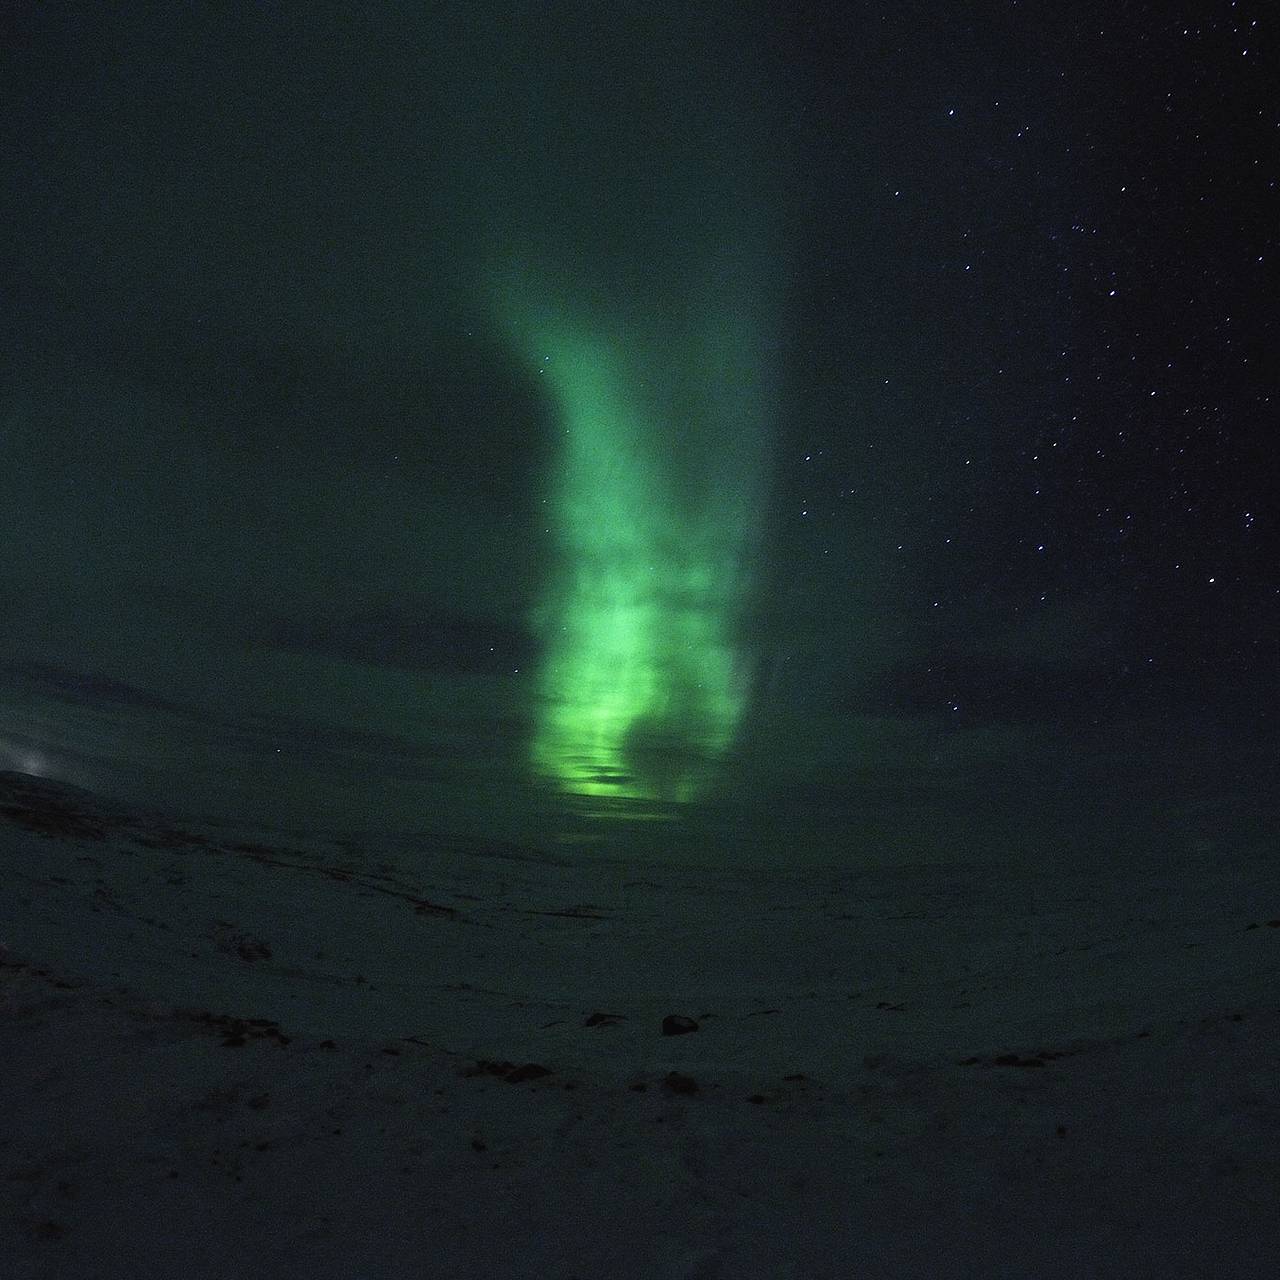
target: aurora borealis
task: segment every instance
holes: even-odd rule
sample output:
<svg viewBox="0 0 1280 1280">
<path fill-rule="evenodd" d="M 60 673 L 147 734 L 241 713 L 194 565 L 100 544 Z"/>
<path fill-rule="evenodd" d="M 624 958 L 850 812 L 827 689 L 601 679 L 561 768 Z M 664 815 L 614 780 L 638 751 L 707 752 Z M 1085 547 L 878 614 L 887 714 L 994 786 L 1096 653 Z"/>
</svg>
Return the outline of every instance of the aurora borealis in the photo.
<svg viewBox="0 0 1280 1280">
<path fill-rule="evenodd" d="M 520 331 L 524 355 L 550 388 L 558 428 L 548 502 L 557 555 L 532 622 L 545 641 L 538 719 L 530 753 L 534 770 L 570 794 L 623 801 L 690 803 L 709 785 L 715 758 L 731 744 L 748 698 L 747 662 L 739 647 L 741 614 L 751 584 L 748 578 L 769 404 L 759 344 L 743 331 L 743 317 L 720 301 L 694 317 L 699 334 L 628 335 L 570 324 L 557 313 Z M 712 287 L 727 291 L 732 282 L 716 277 Z"/>
<path fill-rule="evenodd" d="M 760 586 L 756 579 L 777 417 L 779 294 L 784 193 L 769 100 L 769 43 L 751 31 L 762 15 L 752 4 L 732 15 L 716 10 L 652 18 L 630 15 L 614 32 L 584 19 L 572 32 L 522 32 L 510 41 L 517 53 L 498 67 L 479 67 L 469 89 L 495 132 L 512 99 L 533 103 L 552 153 L 532 175 L 507 144 L 499 148 L 483 190 L 504 193 L 484 209 L 478 272 L 495 327 L 530 379 L 544 407 L 548 440 L 534 478 L 549 549 L 526 618 L 540 645 L 526 755 L 532 778 L 600 815 L 659 818 L 708 795 L 749 707 L 754 661 L 746 635 Z"/>
</svg>

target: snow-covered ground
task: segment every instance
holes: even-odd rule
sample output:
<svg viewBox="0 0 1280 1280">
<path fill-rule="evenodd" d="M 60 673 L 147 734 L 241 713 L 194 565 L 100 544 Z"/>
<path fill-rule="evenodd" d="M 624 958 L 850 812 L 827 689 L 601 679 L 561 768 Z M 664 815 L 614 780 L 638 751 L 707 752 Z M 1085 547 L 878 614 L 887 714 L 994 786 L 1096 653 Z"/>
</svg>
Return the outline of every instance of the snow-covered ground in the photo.
<svg viewBox="0 0 1280 1280">
<path fill-rule="evenodd" d="M 1238 848 L 1053 873 L 991 862 L 893 870 L 709 871 L 436 837 L 333 838 L 176 820 L 127 810 L 57 783 L 0 773 L 0 1274 L 5 1280 L 482 1277 L 598 1278 L 1252 1276 L 1275 1274 L 1280 1256 L 1280 864 L 1271 848 Z"/>
</svg>

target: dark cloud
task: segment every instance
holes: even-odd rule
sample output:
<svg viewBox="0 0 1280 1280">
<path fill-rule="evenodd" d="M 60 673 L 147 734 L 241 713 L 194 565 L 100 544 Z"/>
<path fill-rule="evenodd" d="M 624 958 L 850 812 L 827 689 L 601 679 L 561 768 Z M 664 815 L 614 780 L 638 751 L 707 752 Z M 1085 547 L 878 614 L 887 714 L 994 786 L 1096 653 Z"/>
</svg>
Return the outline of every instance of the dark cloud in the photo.
<svg viewBox="0 0 1280 1280">
<path fill-rule="evenodd" d="M 238 718 L 214 721 L 226 734 L 225 745 L 251 755 L 275 749 L 285 744 L 296 759 L 301 754 L 317 760 L 345 758 L 353 754 L 374 755 L 383 765 L 398 760 L 423 760 L 448 753 L 442 748 L 424 748 L 398 735 L 337 726 L 302 717 L 279 714 L 256 713 Z"/>
<path fill-rule="evenodd" d="M 870 688 L 853 700 L 852 711 L 876 714 L 939 715 L 964 728 L 984 723 L 1023 726 L 1057 723 L 1077 726 L 1127 716 L 1157 714 L 1171 710 L 1193 711 L 1211 695 L 1220 702 L 1229 673 L 1209 664 L 1170 665 L 1126 660 L 1087 666 L 1030 661 L 993 654 L 950 654 L 895 663 L 874 680 Z"/>
<path fill-rule="evenodd" d="M 193 713 L 190 708 L 155 695 L 134 685 L 96 673 L 79 672 L 54 664 L 35 661 L 9 663 L 0 669 L 4 674 L 24 680 L 46 695 L 77 704 L 157 711 L 175 715 L 190 717 Z"/>
<path fill-rule="evenodd" d="M 270 629 L 264 642 L 283 649 L 409 671 L 460 674 L 508 674 L 535 661 L 538 647 L 530 634 L 498 619 L 442 614 L 408 617 L 386 611 L 336 619 L 282 620 Z"/>
<path fill-rule="evenodd" d="M 98 710 L 153 712 L 181 719 L 214 735 L 220 748 L 253 757 L 287 747 L 294 760 L 304 756 L 314 761 L 337 761 L 355 754 L 377 757 L 381 774 L 399 764 L 413 774 L 413 765 L 436 758 L 449 758 L 455 748 L 445 741 L 426 747 L 398 735 L 335 725 L 307 717 L 261 712 L 229 717 L 157 696 L 135 685 L 97 673 L 84 673 L 50 663 L 18 662 L 0 668 L 0 674 L 19 679 L 46 697 Z M 15 743 L 37 749 L 45 745 L 40 741 L 12 738 Z M 507 731 L 504 727 L 480 722 L 478 732 Z M 96 758 L 85 756 L 86 762 L 101 763 Z M 58 748 L 61 755 L 67 755 L 66 747 Z"/>
</svg>

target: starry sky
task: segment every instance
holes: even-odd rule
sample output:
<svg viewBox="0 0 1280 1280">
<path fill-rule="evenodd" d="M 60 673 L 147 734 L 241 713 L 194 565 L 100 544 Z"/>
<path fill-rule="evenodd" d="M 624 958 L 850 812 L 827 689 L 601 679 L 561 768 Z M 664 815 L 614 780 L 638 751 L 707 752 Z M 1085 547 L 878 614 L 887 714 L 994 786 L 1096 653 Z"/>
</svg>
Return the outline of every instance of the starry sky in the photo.
<svg viewBox="0 0 1280 1280">
<path fill-rule="evenodd" d="M 1280 138 L 1274 21 L 1258 3 L 900 5 L 481 3 L 421 5 L 9 5 L 0 24 L 2 427 L 0 486 L 0 763 L 157 804 L 284 823 L 441 831 L 696 859 L 865 861 L 1094 854 L 1273 828 L 1280 602 L 1275 446 Z M 1210 818 L 1170 820 L 1172 798 L 1192 795 Z"/>
</svg>

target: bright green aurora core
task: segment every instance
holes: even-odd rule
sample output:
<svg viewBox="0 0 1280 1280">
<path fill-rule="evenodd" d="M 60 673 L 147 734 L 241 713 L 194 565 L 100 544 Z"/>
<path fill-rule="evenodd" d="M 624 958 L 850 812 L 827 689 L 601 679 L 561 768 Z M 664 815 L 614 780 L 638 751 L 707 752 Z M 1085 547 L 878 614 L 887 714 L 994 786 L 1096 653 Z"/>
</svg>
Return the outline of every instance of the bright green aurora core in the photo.
<svg viewBox="0 0 1280 1280">
<path fill-rule="evenodd" d="M 747 309 L 720 305 L 680 306 L 659 332 L 640 330 L 633 318 L 584 325 L 554 317 L 517 325 L 522 354 L 547 386 L 559 435 L 546 504 L 559 555 L 534 620 L 545 642 L 531 768 L 561 790 L 636 816 L 654 816 L 705 795 L 743 717 L 750 679 L 740 643 L 759 500 L 766 384 Z M 711 292 L 735 292 L 724 279 Z"/>
</svg>

